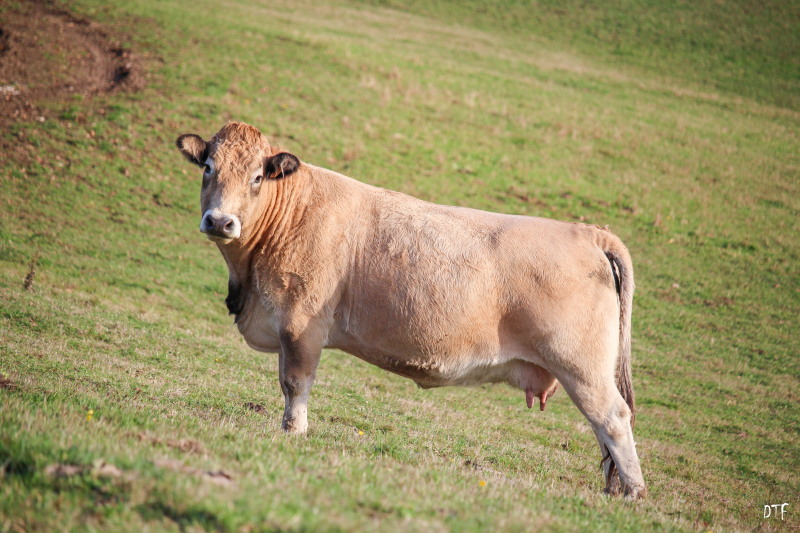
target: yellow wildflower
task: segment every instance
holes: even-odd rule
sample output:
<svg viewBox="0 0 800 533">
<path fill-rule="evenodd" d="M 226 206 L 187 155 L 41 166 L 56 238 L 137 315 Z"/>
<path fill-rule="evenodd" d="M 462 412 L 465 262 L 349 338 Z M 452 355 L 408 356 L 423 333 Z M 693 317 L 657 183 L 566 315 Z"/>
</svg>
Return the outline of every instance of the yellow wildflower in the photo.
<svg viewBox="0 0 800 533">
<path fill-rule="evenodd" d="M 484 480 L 480 480 L 479 482 L 479 486 L 481 487 L 485 487 L 487 484 L 488 483 Z"/>
<path fill-rule="evenodd" d="M 89 409 L 86 413 L 86 421 L 90 421 L 93 419 L 94 411 L 93 409 Z"/>
</svg>

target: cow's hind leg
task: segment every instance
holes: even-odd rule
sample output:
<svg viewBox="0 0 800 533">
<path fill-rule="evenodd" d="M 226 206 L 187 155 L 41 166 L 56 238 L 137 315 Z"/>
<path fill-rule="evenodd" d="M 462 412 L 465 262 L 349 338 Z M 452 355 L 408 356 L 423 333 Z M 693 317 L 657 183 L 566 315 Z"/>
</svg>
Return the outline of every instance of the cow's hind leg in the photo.
<svg viewBox="0 0 800 533">
<path fill-rule="evenodd" d="M 636 499 L 646 496 L 646 490 L 636 449 L 630 422 L 631 412 L 628 406 L 617 389 L 612 375 L 596 376 L 573 376 L 558 377 L 566 391 L 590 423 L 598 440 L 603 456 L 603 465 L 606 482 L 606 492 L 614 494 L 622 490 L 627 498 Z"/>
<path fill-rule="evenodd" d="M 610 495 L 616 495 L 622 492 L 622 486 L 616 464 L 612 458 L 610 452 L 599 434 L 595 432 L 596 437 L 600 448 L 602 459 L 601 457 L 600 465 L 603 471 L 606 484 L 604 492 Z"/>
</svg>

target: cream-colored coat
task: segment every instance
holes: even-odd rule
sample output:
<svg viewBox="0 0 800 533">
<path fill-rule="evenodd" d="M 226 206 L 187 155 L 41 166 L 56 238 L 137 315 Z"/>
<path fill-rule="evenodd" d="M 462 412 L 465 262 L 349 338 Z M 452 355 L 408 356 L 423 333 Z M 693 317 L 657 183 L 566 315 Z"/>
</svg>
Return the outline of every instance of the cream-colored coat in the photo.
<svg viewBox="0 0 800 533">
<path fill-rule="evenodd" d="M 400 193 L 377 188 L 325 169 L 303 163 L 289 154 L 277 152 L 255 128 L 232 122 L 207 143 L 194 135 L 180 136 L 178 146 L 188 159 L 206 168 L 202 198 L 204 216 L 201 228 L 217 242 L 230 270 L 228 305 L 244 338 L 253 349 L 280 353 L 280 379 L 286 399 L 283 428 L 303 432 L 307 427 L 307 402 L 322 347 L 333 347 L 412 380 L 422 387 L 505 382 L 524 391 L 529 407 L 536 396 L 542 409 L 560 382 L 593 427 L 603 454 L 608 491 L 639 498 L 646 493 L 632 436 L 633 394 L 630 378 L 630 317 L 634 275 L 628 252 L 620 240 L 606 229 L 533 217 L 514 216 L 428 203 Z"/>
</svg>

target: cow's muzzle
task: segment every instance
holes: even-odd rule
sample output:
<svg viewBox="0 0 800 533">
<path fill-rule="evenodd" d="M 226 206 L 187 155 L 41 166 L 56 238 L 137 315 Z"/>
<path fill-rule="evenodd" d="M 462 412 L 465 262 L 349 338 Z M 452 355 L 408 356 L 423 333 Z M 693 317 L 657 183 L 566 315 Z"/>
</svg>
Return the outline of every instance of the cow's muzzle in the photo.
<svg viewBox="0 0 800 533">
<path fill-rule="evenodd" d="M 206 234 L 210 240 L 226 243 L 238 238 L 241 233 L 241 221 L 234 215 L 230 215 L 222 213 L 216 209 L 206 211 L 201 220 L 200 231 Z"/>
</svg>

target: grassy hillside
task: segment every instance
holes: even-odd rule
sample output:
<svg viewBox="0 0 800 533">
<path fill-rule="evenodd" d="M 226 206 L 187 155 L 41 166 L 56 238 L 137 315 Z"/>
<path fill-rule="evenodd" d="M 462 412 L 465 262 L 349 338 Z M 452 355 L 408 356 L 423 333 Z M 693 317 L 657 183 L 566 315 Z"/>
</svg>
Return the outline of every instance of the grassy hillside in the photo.
<svg viewBox="0 0 800 533">
<path fill-rule="evenodd" d="M 511 32 L 518 37 L 546 46 L 556 44 L 559 49 L 590 56 L 594 64 L 613 65 L 620 68 L 636 67 L 628 72 L 641 75 L 644 82 L 656 81 L 679 88 L 689 80 L 703 86 L 703 91 L 722 92 L 797 110 L 800 106 L 800 34 L 796 31 L 800 21 L 800 9 L 796 2 L 742 0 L 686 2 L 646 2 L 627 0 L 610 0 L 600 4 L 576 0 L 539 0 L 534 3 L 521 0 L 505 0 L 490 2 L 483 0 L 364 0 L 367 4 L 381 5 L 453 21 L 487 30 Z"/>
<path fill-rule="evenodd" d="M 0 133 L 6 151 L 0 169 L 0 531 L 31 530 L 467 530 L 779 530 L 799 527 L 800 447 L 798 328 L 800 305 L 800 124 L 795 6 L 703 3 L 683 3 L 676 20 L 664 7 L 617 2 L 588 11 L 511 2 L 485 10 L 477 3 L 390 3 L 206 1 L 180 2 L 76 0 L 56 6 L 100 23 L 144 58 L 147 88 L 45 104 L 42 121 L 19 122 Z M 200 176 L 172 146 L 180 132 L 210 136 L 230 118 L 249 122 L 302 159 L 368 182 L 442 203 L 607 225 L 625 240 L 635 261 L 634 378 L 639 406 L 636 435 L 650 498 L 635 504 L 603 497 L 597 445 L 586 421 L 561 391 L 542 413 L 526 410 L 523 393 L 501 386 L 426 391 L 337 351 L 325 351 L 310 405 L 308 436 L 288 437 L 278 431 L 283 402 L 277 379 L 277 358 L 248 350 L 223 307 L 228 273 L 215 247 L 198 233 Z M 784 521 L 763 518 L 764 504 L 789 502 Z M 0 14 L 27 9 L 24 3 L 0 2 Z"/>
</svg>

